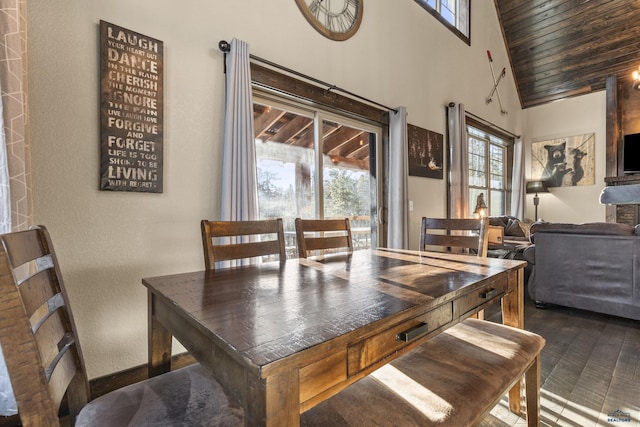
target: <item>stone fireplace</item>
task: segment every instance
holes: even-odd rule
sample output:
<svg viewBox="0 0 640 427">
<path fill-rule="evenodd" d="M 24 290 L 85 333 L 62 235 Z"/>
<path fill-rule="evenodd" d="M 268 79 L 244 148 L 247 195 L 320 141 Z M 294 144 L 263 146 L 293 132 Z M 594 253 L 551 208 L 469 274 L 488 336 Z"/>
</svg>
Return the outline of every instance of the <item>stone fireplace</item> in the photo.
<svg viewBox="0 0 640 427">
<path fill-rule="evenodd" d="M 640 174 L 632 175 L 625 175 L 623 168 L 624 157 L 623 146 L 624 135 L 640 133 L 640 90 L 633 90 L 631 78 L 631 73 L 625 76 L 608 76 L 606 80 L 606 151 L 605 180 L 606 186 L 601 196 L 601 203 L 606 204 L 606 221 L 628 224 L 634 226 L 640 222 Z"/>
<path fill-rule="evenodd" d="M 626 175 L 628 176 L 610 177 L 605 178 L 606 186 L 601 195 L 601 203 L 615 206 L 615 222 L 634 226 L 640 222 L 640 175 Z"/>
</svg>

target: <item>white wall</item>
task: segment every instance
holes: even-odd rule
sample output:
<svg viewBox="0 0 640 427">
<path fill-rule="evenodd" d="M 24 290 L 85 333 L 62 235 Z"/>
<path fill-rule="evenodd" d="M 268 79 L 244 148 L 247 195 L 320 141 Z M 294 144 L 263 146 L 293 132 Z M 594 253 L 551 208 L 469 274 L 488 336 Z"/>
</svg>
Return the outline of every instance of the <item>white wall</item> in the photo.
<svg viewBox="0 0 640 427">
<path fill-rule="evenodd" d="M 249 42 L 252 53 L 390 106 L 406 105 L 411 123 L 445 135 L 445 106 L 451 101 L 464 103 L 468 110 L 514 133 L 521 133 L 521 112 L 493 2 L 473 2 L 472 46 L 465 44 L 411 0 L 398 1 L 366 0 L 362 27 L 352 39 L 344 42 L 329 41 L 310 27 L 292 0 L 180 0 L 80 0 L 54 1 L 28 0 L 29 78 L 35 221 L 48 227 L 55 242 L 78 325 L 91 378 L 147 362 L 147 318 L 146 294 L 140 278 L 204 268 L 199 227 L 201 218 L 219 218 L 219 180 L 224 89 L 223 56 L 217 48 L 218 40 L 238 38 Z M 100 140 L 99 135 L 98 24 L 100 19 L 164 41 L 164 194 L 144 194 L 98 191 Z M 412 177 L 409 181 L 414 208 L 410 220 L 412 247 L 416 248 L 420 217 L 445 215 L 445 181 Z M 502 116 L 496 103 L 488 105 L 484 101 L 492 86 L 486 50 L 492 53 L 497 72 L 505 65 L 508 73 L 499 89 L 509 115 Z M 560 128 L 547 130 L 547 134 L 562 133 Z"/>
<path fill-rule="evenodd" d="M 595 185 L 551 188 L 549 193 L 540 194 L 538 217 L 551 222 L 577 223 L 606 221 L 605 206 L 599 203 L 599 197 L 604 185 L 606 154 L 606 93 L 602 91 L 587 95 L 563 100 L 524 110 L 526 158 L 526 176 L 531 178 L 531 143 L 541 141 L 590 133 L 595 133 Z M 526 206 L 526 217 L 534 219 L 533 195 L 527 195 Z"/>
</svg>

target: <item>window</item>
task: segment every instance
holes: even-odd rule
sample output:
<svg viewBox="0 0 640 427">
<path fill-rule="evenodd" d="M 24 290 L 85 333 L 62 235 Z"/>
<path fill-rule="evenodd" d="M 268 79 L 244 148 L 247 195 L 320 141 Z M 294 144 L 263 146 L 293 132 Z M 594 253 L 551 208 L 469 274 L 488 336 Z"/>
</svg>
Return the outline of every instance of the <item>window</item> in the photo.
<svg viewBox="0 0 640 427">
<path fill-rule="evenodd" d="M 377 142 L 381 131 L 379 127 L 292 102 L 255 94 L 254 99 L 254 118 L 258 188 L 258 206 L 260 219 L 283 218 L 288 256 L 297 257 L 294 218 L 350 218 L 354 249 L 376 246 L 378 185 L 376 177 Z"/>
<path fill-rule="evenodd" d="M 463 40 L 470 45 L 470 0 L 414 0 Z"/>
<path fill-rule="evenodd" d="M 507 183 L 510 178 L 509 168 L 511 152 L 509 148 L 511 142 L 473 126 L 467 126 L 467 134 L 469 149 L 469 202 L 470 216 L 473 216 L 478 197 L 482 193 L 488 208 L 488 216 L 495 216 L 505 215 L 508 207 L 508 188 Z"/>
</svg>

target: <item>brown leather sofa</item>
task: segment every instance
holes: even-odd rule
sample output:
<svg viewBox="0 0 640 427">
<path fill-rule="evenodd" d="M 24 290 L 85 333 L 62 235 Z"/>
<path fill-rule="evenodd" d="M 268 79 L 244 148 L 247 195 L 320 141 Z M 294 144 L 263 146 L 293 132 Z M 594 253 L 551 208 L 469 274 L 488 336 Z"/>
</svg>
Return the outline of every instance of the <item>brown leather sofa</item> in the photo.
<svg viewBox="0 0 640 427">
<path fill-rule="evenodd" d="M 533 268 L 527 284 L 528 293 L 539 308 L 548 303 L 640 320 L 640 225 L 635 226 L 613 223 L 595 223 L 575 224 L 545 223 L 533 223 L 530 229 L 530 238 L 533 244 L 524 251 L 524 257 Z"/>
</svg>

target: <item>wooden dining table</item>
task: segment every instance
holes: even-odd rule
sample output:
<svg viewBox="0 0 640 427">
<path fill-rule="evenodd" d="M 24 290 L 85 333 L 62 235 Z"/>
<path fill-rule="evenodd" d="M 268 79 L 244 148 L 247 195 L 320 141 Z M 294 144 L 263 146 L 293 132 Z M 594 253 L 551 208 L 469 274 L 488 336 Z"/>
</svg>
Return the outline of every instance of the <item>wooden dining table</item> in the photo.
<svg viewBox="0 0 640 427">
<path fill-rule="evenodd" d="M 442 253 L 378 249 L 313 258 L 264 263 L 245 267 L 184 273 L 142 279 L 148 291 L 149 313 L 149 376 L 157 375 L 171 370 L 172 337 L 176 338 L 244 406 L 247 426 L 298 426 L 300 414 L 451 326 L 481 310 L 489 304 L 501 300 L 503 324 L 523 328 L 523 270 L 527 262 Z M 517 384 L 510 392 L 510 409 L 520 413 L 520 389 Z"/>
</svg>

